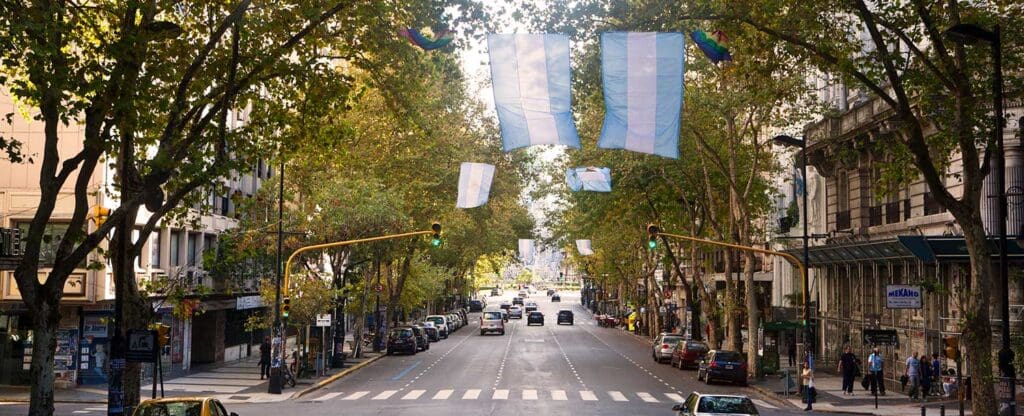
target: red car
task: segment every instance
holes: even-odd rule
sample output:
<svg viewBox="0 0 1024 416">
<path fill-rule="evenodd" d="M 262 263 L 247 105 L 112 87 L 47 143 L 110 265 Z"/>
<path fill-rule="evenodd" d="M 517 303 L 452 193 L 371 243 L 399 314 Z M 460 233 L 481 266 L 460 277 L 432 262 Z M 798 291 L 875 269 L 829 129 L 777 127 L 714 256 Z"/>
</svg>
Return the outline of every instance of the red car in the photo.
<svg viewBox="0 0 1024 416">
<path fill-rule="evenodd" d="M 677 367 L 681 369 L 688 368 L 697 368 L 700 361 L 705 356 L 709 349 L 706 343 L 700 341 L 682 340 L 678 342 L 671 357 L 670 362 L 673 367 Z"/>
</svg>

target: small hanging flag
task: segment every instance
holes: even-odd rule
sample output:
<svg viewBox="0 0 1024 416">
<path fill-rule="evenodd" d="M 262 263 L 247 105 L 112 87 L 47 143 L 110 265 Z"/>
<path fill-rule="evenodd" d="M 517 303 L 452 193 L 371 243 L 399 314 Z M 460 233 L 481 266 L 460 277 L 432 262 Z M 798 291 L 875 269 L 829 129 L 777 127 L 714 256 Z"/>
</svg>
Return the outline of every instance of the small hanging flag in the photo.
<svg viewBox="0 0 1024 416">
<path fill-rule="evenodd" d="M 482 206 L 488 201 L 490 188 L 494 174 L 495 167 L 491 164 L 463 162 L 460 168 L 457 208 L 472 208 Z"/>
<path fill-rule="evenodd" d="M 408 28 L 399 29 L 399 34 L 408 40 L 413 44 L 423 49 L 428 51 L 441 48 L 449 44 L 454 38 L 452 32 L 446 29 L 438 30 L 435 34 L 435 39 L 429 38 L 417 29 Z"/>
<path fill-rule="evenodd" d="M 680 33 L 633 33 L 616 32 L 601 34 L 602 62 L 602 74 L 606 112 L 598 143 L 600 148 L 621 149 L 673 158 L 678 158 L 678 142 L 683 94 L 684 36 Z"/>
<path fill-rule="evenodd" d="M 582 167 L 578 168 L 568 168 L 566 172 L 566 179 L 568 187 L 574 192 L 582 190 L 600 192 L 611 192 L 611 182 L 610 169 L 606 167 L 601 168 L 593 167 Z"/>
<path fill-rule="evenodd" d="M 521 261 L 525 264 L 533 264 L 534 248 L 534 241 L 531 239 L 519 239 L 518 242 L 519 256 Z"/>
<path fill-rule="evenodd" d="M 691 38 L 701 50 L 712 62 L 716 64 L 722 61 L 731 61 L 731 56 L 726 46 L 728 39 L 723 31 L 714 31 L 709 34 L 701 30 L 696 30 L 691 33 Z"/>
<path fill-rule="evenodd" d="M 495 104 L 505 151 L 533 145 L 559 144 L 580 149 L 580 141 L 571 111 L 571 79 L 569 45 L 569 39 L 566 35 L 550 34 L 490 34 L 487 39 Z"/>
<path fill-rule="evenodd" d="M 805 184 L 802 175 L 801 171 L 798 169 L 794 169 L 793 173 L 793 177 L 795 188 L 795 196 L 802 196 L 805 190 Z"/>
<path fill-rule="evenodd" d="M 591 245 L 591 240 L 586 239 L 584 240 L 576 240 L 576 244 L 578 252 L 583 256 L 589 256 L 594 254 Z"/>
</svg>

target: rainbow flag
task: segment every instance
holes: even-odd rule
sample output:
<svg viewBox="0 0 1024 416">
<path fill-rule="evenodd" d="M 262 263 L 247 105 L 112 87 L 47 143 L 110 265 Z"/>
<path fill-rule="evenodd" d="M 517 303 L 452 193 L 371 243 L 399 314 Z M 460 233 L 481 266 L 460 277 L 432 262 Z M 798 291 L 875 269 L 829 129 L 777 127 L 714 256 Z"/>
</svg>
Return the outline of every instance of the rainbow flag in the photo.
<svg viewBox="0 0 1024 416">
<path fill-rule="evenodd" d="M 731 61 L 731 55 L 725 45 L 728 39 L 723 31 L 714 31 L 709 34 L 701 30 L 696 30 L 691 33 L 691 38 L 701 50 L 712 62 L 716 64 L 722 61 Z"/>
<path fill-rule="evenodd" d="M 410 28 L 399 29 L 399 34 L 407 39 L 416 46 L 428 51 L 444 47 L 450 43 L 454 38 L 452 32 L 445 30 L 440 30 L 436 32 L 436 39 L 431 39 L 416 29 Z"/>
</svg>

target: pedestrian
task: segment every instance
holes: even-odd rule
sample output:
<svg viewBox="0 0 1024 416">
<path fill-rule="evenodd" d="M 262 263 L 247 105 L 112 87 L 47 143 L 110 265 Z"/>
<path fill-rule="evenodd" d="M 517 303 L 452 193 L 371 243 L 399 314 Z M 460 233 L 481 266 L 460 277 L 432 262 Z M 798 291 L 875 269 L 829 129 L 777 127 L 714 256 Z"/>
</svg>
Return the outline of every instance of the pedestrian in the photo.
<svg viewBox="0 0 1024 416">
<path fill-rule="evenodd" d="M 905 373 L 909 386 L 909 395 L 912 401 L 918 398 L 919 391 L 921 380 L 921 366 L 916 351 L 908 357 L 906 361 Z"/>
<path fill-rule="evenodd" d="M 813 371 L 810 367 L 808 362 L 805 361 L 802 365 L 803 369 L 801 376 L 802 383 L 805 396 L 806 406 L 804 411 L 812 411 L 812 404 L 816 399 L 816 391 L 814 383 L 814 376 Z"/>
<path fill-rule="evenodd" d="M 836 370 L 842 375 L 842 390 L 844 395 L 853 395 L 854 378 L 856 374 L 857 370 L 856 356 L 852 352 L 852 348 L 848 345 L 844 347 L 844 352 L 841 356 Z"/>
<path fill-rule="evenodd" d="M 921 382 L 921 394 L 922 400 L 926 400 L 929 394 L 933 379 L 932 368 L 929 362 L 929 357 L 925 354 L 920 357 L 921 369 L 920 384 Z"/>
<path fill-rule="evenodd" d="M 883 375 L 883 368 L 884 360 L 877 346 L 869 357 L 868 362 L 871 379 L 871 390 L 873 395 L 885 396 L 885 387 Z"/>
<path fill-rule="evenodd" d="M 789 338 L 788 347 L 788 363 L 790 367 L 796 366 L 797 347 L 796 343 L 795 334 Z"/>
<path fill-rule="evenodd" d="M 941 368 L 941 363 L 939 359 L 939 353 L 933 353 L 931 362 L 932 372 L 931 371 L 935 383 L 941 382 L 941 377 L 942 373 Z"/>
<path fill-rule="evenodd" d="M 259 348 L 260 350 L 260 359 L 259 363 L 261 380 L 270 377 L 271 353 L 271 345 L 269 336 L 265 336 L 265 337 Z"/>
</svg>

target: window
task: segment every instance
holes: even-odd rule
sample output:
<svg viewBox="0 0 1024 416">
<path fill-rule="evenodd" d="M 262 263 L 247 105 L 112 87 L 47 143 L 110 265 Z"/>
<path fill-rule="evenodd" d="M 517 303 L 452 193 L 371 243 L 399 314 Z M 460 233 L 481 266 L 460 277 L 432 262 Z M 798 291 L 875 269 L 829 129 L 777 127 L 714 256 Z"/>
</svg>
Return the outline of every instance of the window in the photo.
<svg viewBox="0 0 1024 416">
<path fill-rule="evenodd" d="M 837 211 L 848 211 L 850 208 L 850 194 L 849 171 L 841 171 L 837 176 L 836 197 L 837 195 Z"/>
<path fill-rule="evenodd" d="M 216 235 L 212 234 L 203 234 L 203 252 L 207 252 L 216 253 L 217 248 L 216 241 Z"/>
<path fill-rule="evenodd" d="M 187 242 L 187 266 L 193 267 L 197 265 L 198 251 L 198 233 L 188 233 Z"/>
<path fill-rule="evenodd" d="M 180 266 L 180 259 L 181 231 L 172 231 L 170 234 L 170 245 L 169 249 L 170 253 L 170 266 Z"/>
<path fill-rule="evenodd" d="M 150 236 L 150 263 L 151 267 L 156 268 L 161 268 L 161 251 L 162 247 L 161 242 L 161 237 L 160 230 L 154 230 Z"/>
<path fill-rule="evenodd" d="M 39 257 L 40 266 L 45 267 L 54 266 L 57 251 L 62 238 L 68 229 L 69 224 L 63 223 L 48 223 L 45 227 L 41 242 Z M 27 237 L 30 225 L 29 221 L 15 224 L 21 231 L 22 235 Z M 84 262 L 79 267 L 84 267 Z"/>
</svg>

